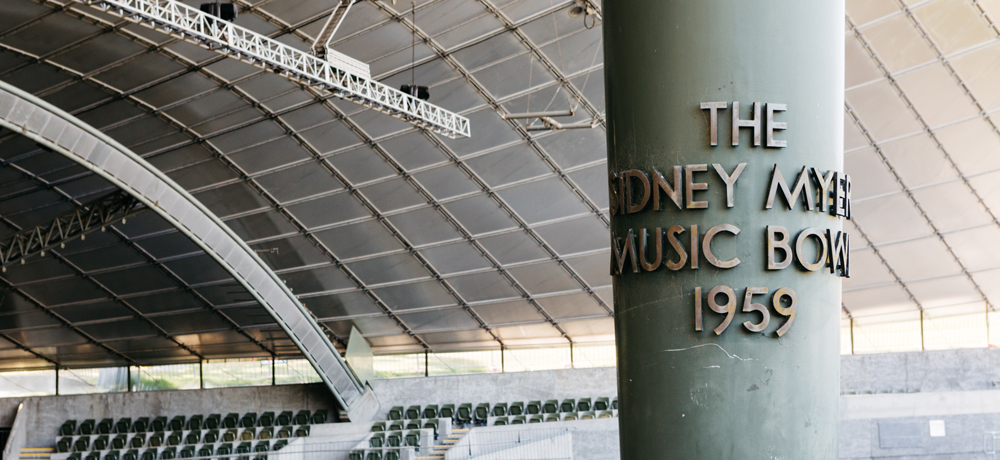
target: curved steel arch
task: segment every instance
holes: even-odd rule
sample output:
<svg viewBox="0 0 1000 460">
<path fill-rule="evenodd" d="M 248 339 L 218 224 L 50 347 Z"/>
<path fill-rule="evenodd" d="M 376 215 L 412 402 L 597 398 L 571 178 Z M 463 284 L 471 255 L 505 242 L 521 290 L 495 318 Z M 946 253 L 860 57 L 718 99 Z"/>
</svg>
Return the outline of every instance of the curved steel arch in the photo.
<svg viewBox="0 0 1000 460">
<path fill-rule="evenodd" d="M 0 126 L 25 136 L 83 166 L 138 199 L 189 238 L 233 276 L 269 313 L 308 359 L 352 420 L 367 420 L 378 408 L 378 402 L 371 390 L 358 380 L 315 321 L 305 308 L 270 268 L 236 234 L 201 203 L 163 173 L 124 146 L 73 116 L 5 82 L 0 81 Z"/>
</svg>

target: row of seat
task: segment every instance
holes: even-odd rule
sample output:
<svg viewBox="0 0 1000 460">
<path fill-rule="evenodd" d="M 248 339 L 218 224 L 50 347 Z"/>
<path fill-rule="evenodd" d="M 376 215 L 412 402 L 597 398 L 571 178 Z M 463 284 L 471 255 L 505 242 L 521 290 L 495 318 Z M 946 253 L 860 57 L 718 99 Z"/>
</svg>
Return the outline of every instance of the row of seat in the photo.
<svg viewBox="0 0 1000 460">
<path fill-rule="evenodd" d="M 59 432 L 60 436 L 126 433 L 135 433 L 211 429 L 243 428 L 319 424 L 326 423 L 329 418 L 329 412 L 323 408 L 314 412 L 302 409 L 293 415 L 293 411 L 284 411 L 277 415 L 272 411 L 264 412 L 259 416 L 254 412 L 248 412 L 241 417 L 238 413 L 229 413 L 224 417 L 219 414 L 211 414 L 207 418 L 201 415 L 193 415 L 189 417 L 178 415 L 169 419 L 165 416 L 153 417 L 140 417 L 134 420 L 128 416 L 115 421 L 109 417 L 97 422 L 93 419 L 87 419 L 78 424 L 76 420 L 66 420 L 61 426 Z"/>
<path fill-rule="evenodd" d="M 373 450 L 353 450 L 349 455 L 348 460 L 400 460 L 401 456 L 401 453 L 399 449 L 387 449 L 385 450 L 379 449 Z"/>
<path fill-rule="evenodd" d="M 255 446 L 252 442 L 243 442 L 236 445 L 235 450 L 232 443 L 224 443 L 220 445 L 205 444 L 196 449 L 196 446 L 174 447 L 151 448 L 143 450 L 137 449 L 130 449 L 124 452 L 120 450 L 109 450 L 102 455 L 96 450 L 85 455 L 80 452 L 72 453 L 67 460 L 163 460 L 179 458 L 209 457 L 216 456 L 232 456 L 230 460 L 250 460 L 252 452 L 254 460 L 267 460 L 266 453 L 280 450 L 287 445 L 288 440 L 277 440 L 272 445 L 271 441 L 258 441 Z"/>
<path fill-rule="evenodd" d="M 386 422 L 377 422 L 372 425 L 371 432 L 378 432 L 412 430 L 418 430 L 422 428 L 432 429 L 435 437 L 437 437 L 440 426 L 440 419 L 415 419 L 413 420 L 401 420 Z"/>
<path fill-rule="evenodd" d="M 420 447 L 421 432 L 418 430 L 411 430 L 407 432 L 401 431 L 379 432 L 374 434 L 369 437 L 369 447 L 375 448 L 388 447 L 399 447 L 403 446 Z"/>
<path fill-rule="evenodd" d="M 553 414 L 563 412 L 580 412 L 618 410 L 618 398 L 599 397 L 595 399 L 588 398 L 556 400 L 550 399 L 543 402 L 539 400 L 530 401 L 526 404 L 522 401 L 510 403 L 480 403 L 473 408 L 472 403 L 452 404 L 445 404 L 441 406 L 434 404 L 425 406 L 415 405 L 410 406 L 404 410 L 403 406 L 392 407 L 389 412 L 389 420 L 396 421 L 407 419 L 414 419 L 451 418 L 458 422 L 484 422 L 489 416 L 512 416 L 546 414 Z"/>
<path fill-rule="evenodd" d="M 119 450 L 127 447 L 136 449 L 146 447 L 154 448 L 168 446 L 207 444 L 226 442 L 279 439 L 309 436 L 310 425 L 296 426 L 277 427 L 277 434 L 272 427 L 239 429 L 233 428 L 224 431 L 216 430 L 199 430 L 149 433 L 148 439 L 146 433 L 125 433 L 114 435 L 99 435 L 91 436 L 83 435 L 71 437 L 67 436 L 57 440 L 56 451 L 60 453 L 73 452 L 101 451 L 110 449 Z"/>
<path fill-rule="evenodd" d="M 526 416 L 507 416 L 497 417 L 493 422 L 494 426 L 516 425 L 520 424 L 550 422 L 584 420 L 590 420 L 600 418 L 612 418 L 617 416 L 616 411 L 594 411 L 561 413 Z"/>
</svg>

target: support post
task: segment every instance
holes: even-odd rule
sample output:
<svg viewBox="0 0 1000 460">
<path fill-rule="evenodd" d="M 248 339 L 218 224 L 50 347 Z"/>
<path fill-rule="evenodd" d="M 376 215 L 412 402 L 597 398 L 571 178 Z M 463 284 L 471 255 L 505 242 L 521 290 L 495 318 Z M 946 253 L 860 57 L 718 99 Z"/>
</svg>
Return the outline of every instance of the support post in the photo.
<svg viewBox="0 0 1000 460">
<path fill-rule="evenodd" d="M 203 370 L 204 360 L 200 359 L 199 360 L 199 386 L 200 390 L 206 388 L 204 387 Z"/>
<path fill-rule="evenodd" d="M 631 0 L 604 2 L 604 37 L 612 277 L 614 294 L 622 459 L 747 459 L 752 458 L 837 459 L 838 427 L 841 279 L 849 274 L 849 249 L 843 221 L 850 217 L 850 180 L 843 167 L 844 79 L 844 0 L 809 1 L 789 0 Z"/>
<path fill-rule="evenodd" d="M 429 351 L 425 349 L 425 377 L 429 377 Z"/>
<path fill-rule="evenodd" d="M 58 396 L 59 394 L 59 369 L 58 365 L 56 366 L 55 367 L 55 395 Z"/>
</svg>

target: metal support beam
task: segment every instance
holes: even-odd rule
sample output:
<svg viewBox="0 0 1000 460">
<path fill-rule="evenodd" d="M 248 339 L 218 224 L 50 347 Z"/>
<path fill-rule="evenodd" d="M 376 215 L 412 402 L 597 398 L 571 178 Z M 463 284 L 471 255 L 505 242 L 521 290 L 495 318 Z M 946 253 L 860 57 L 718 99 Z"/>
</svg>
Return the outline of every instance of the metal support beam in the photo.
<svg viewBox="0 0 1000 460">
<path fill-rule="evenodd" d="M 131 21 L 161 30 L 173 36 L 281 75 L 293 81 L 330 92 L 343 99 L 352 101 L 426 129 L 452 138 L 469 137 L 471 133 L 468 119 L 369 79 L 366 70 L 367 65 L 330 50 L 325 60 L 301 51 L 226 21 L 221 20 L 175 0 L 75 0 L 82 3 L 91 4 Z"/>
<path fill-rule="evenodd" d="M 46 251 L 58 246 L 65 247 L 65 242 L 76 239 L 85 239 L 86 235 L 99 230 L 103 231 L 108 224 L 125 220 L 146 210 L 137 199 L 121 190 L 118 190 L 87 203 L 34 226 L 23 230 L 0 241 L 0 265 L 5 273 L 7 267 L 19 262 L 23 265 L 28 257 L 37 254 L 44 257 Z"/>
</svg>

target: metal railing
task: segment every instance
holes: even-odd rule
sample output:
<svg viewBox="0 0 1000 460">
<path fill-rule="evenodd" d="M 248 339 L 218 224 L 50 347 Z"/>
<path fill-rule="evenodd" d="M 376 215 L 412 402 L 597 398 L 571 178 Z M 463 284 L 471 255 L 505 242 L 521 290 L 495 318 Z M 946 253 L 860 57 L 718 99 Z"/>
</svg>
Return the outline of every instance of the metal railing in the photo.
<svg viewBox="0 0 1000 460">
<path fill-rule="evenodd" d="M 276 73 L 289 79 L 322 90 L 332 92 L 335 96 L 352 101 L 415 125 L 452 138 L 471 137 L 470 124 L 468 119 L 370 79 L 366 64 L 330 50 L 327 59 L 322 59 L 208 14 L 174 0 L 74 0 L 79 2 L 93 5 L 131 21 L 164 31 L 175 37 L 230 56 L 239 60 Z"/>
</svg>

